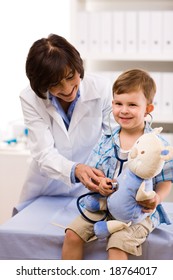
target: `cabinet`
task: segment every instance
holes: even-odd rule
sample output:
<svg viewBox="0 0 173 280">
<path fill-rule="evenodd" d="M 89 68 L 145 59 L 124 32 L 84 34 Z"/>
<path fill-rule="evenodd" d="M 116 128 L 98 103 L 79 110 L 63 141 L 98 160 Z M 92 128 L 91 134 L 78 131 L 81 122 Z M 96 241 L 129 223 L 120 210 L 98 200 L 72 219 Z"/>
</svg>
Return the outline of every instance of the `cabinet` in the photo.
<svg viewBox="0 0 173 280">
<path fill-rule="evenodd" d="M 71 0 L 71 41 L 79 51 L 84 61 L 86 71 L 93 72 L 98 72 L 102 75 L 107 75 L 113 82 L 119 73 L 130 68 L 143 68 L 150 72 L 157 84 L 157 93 L 154 101 L 155 107 L 153 126 L 162 125 L 165 133 L 173 133 L 173 27 L 173 0 L 162 0 Z"/>
<path fill-rule="evenodd" d="M 14 206 L 18 203 L 19 198 L 22 187 L 28 170 L 29 164 L 31 160 L 30 154 L 28 150 L 17 151 L 14 149 L 10 149 L 12 150 L 0 150 L 0 168 L 1 166 L 0 175 L 0 224 L 5 222 L 5 221 L 11 217 Z"/>
</svg>

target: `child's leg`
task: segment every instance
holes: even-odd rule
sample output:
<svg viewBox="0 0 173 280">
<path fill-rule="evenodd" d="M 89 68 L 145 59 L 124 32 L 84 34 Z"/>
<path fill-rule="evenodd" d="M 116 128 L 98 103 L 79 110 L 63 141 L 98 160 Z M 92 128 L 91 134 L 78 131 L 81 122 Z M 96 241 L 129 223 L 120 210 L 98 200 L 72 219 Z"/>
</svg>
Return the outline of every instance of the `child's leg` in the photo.
<svg viewBox="0 0 173 280">
<path fill-rule="evenodd" d="M 67 226 L 64 242 L 62 250 L 62 259 L 65 260 L 79 260 L 83 259 L 84 253 L 84 246 L 85 242 L 96 239 L 94 231 L 94 225 L 85 219 L 80 215 L 75 218 L 75 219 L 72 223 Z M 87 212 L 86 210 L 85 214 L 92 220 L 99 220 L 103 217 L 103 213 L 95 213 Z"/>
<path fill-rule="evenodd" d="M 63 245 L 62 252 L 62 260 L 81 260 L 83 259 L 84 243 L 84 242 L 80 236 L 75 233 L 75 232 L 70 229 L 67 229 Z"/>
<path fill-rule="evenodd" d="M 107 249 L 109 253 L 109 259 L 127 259 L 128 255 L 129 254 L 133 255 L 138 256 L 142 255 L 142 244 L 145 242 L 146 238 L 150 232 L 154 229 L 153 224 L 150 218 L 151 217 L 148 217 L 140 223 L 131 225 L 131 226 L 115 232 L 110 236 L 108 240 Z"/>
<path fill-rule="evenodd" d="M 111 260 L 128 260 L 128 254 L 125 252 L 117 248 L 110 248 L 108 251 L 108 259 Z"/>
</svg>

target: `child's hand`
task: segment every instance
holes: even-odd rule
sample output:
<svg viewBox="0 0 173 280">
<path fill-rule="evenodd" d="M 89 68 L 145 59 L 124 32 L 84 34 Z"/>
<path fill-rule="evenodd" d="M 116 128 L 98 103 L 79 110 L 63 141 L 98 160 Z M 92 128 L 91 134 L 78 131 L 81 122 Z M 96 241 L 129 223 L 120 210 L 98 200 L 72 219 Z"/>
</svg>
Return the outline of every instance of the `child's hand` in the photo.
<svg viewBox="0 0 173 280">
<path fill-rule="evenodd" d="M 160 198 L 158 194 L 156 193 L 155 197 L 154 198 L 143 201 L 138 202 L 140 206 L 141 205 L 143 207 L 142 211 L 146 213 L 150 213 L 153 212 L 153 211 L 160 202 Z"/>
<path fill-rule="evenodd" d="M 103 178 L 100 178 L 99 191 L 100 194 L 104 196 L 108 196 L 114 192 L 116 190 L 112 188 L 112 183 L 115 183 L 115 180 L 111 180 L 111 179 L 104 177 L 106 178 L 101 177 Z"/>
</svg>

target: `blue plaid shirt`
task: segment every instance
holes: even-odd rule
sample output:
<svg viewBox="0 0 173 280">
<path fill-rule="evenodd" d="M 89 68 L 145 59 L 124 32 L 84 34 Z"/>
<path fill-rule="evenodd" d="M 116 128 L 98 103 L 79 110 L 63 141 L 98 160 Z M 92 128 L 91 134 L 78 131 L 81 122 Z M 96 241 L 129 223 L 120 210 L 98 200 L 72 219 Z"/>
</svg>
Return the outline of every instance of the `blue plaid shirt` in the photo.
<svg viewBox="0 0 173 280">
<path fill-rule="evenodd" d="M 95 147 L 92 152 L 87 162 L 87 164 L 98 169 L 102 170 L 106 177 L 112 178 L 113 180 L 115 171 L 117 164 L 117 160 L 115 156 L 114 149 L 114 145 L 112 139 L 114 136 L 114 140 L 117 146 L 118 151 L 120 149 L 119 136 L 120 126 L 117 126 L 116 130 L 113 133 L 112 137 L 109 135 L 103 135 L 100 141 Z M 166 161 L 162 170 L 158 175 L 153 178 L 153 184 L 155 185 L 160 182 L 165 181 L 172 181 L 173 183 L 173 160 L 169 160 L 171 161 Z M 146 123 L 144 133 L 148 133 L 148 132 L 152 131 L 152 129 L 148 123 Z M 169 144 L 161 135 L 157 135 L 162 141 L 165 146 L 169 145 Z"/>
<path fill-rule="evenodd" d="M 119 137 L 120 126 L 117 126 L 112 136 L 108 135 L 103 135 L 100 141 L 95 147 L 92 152 L 87 162 L 87 164 L 98 169 L 102 170 L 106 177 L 113 179 L 114 177 L 115 172 L 117 164 L 117 159 L 115 155 L 114 148 L 114 144 L 112 140 L 112 137 L 114 137 L 114 140 L 117 146 L 117 150 L 121 149 L 120 148 Z M 162 170 L 158 175 L 153 178 L 153 186 L 160 182 L 167 181 L 172 181 L 173 183 L 173 160 L 169 160 L 171 161 L 166 161 Z M 155 227 L 161 223 L 171 224 L 170 223 L 170 222 L 167 214 L 163 208 L 164 207 L 160 204 L 159 204 L 156 211 L 151 216 L 154 226 Z M 152 131 L 152 129 L 148 123 L 146 123 L 144 133 L 148 133 L 148 132 Z M 169 144 L 167 142 L 161 135 L 157 135 L 162 141 L 165 146 Z"/>
</svg>

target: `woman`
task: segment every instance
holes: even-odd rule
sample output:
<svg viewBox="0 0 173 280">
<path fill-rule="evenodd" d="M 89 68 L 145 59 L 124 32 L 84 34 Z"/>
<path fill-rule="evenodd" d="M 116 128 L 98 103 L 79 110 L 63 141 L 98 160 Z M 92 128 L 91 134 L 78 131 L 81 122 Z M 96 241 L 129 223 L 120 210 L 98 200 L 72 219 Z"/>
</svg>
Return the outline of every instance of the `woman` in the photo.
<svg viewBox="0 0 173 280">
<path fill-rule="evenodd" d="M 108 117 L 111 109 L 111 86 L 109 82 L 100 77 L 89 75 L 84 76 L 83 62 L 78 51 L 64 38 L 55 34 L 51 34 L 48 38 L 43 38 L 34 42 L 29 51 L 26 63 L 26 73 L 31 85 L 24 89 L 20 96 L 25 123 L 28 129 L 29 146 L 33 160 L 21 194 L 20 202 L 27 202 L 41 195 L 80 195 L 78 194 L 87 190 L 77 182 L 80 182 L 92 191 L 98 191 L 99 176 L 105 176 L 98 170 L 85 165 L 85 163 L 92 149 L 100 137 L 103 132 L 109 135 L 109 121 Z"/>
</svg>

